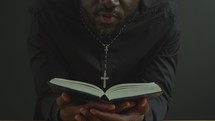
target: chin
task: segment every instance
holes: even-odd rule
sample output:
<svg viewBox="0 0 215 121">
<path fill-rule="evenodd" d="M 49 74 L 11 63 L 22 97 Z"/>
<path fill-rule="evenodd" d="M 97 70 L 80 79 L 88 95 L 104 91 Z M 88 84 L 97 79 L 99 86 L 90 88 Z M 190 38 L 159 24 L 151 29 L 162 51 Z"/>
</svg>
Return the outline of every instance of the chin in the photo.
<svg viewBox="0 0 215 121">
<path fill-rule="evenodd" d="M 116 27 L 109 25 L 99 25 L 95 28 L 99 31 L 103 31 L 110 32 L 114 31 Z"/>
<path fill-rule="evenodd" d="M 112 27 L 105 25 L 97 25 L 96 28 L 97 33 L 100 38 L 103 39 L 108 39 L 109 38 L 110 39 L 112 35 L 115 31 L 115 27 L 110 26 Z"/>
</svg>

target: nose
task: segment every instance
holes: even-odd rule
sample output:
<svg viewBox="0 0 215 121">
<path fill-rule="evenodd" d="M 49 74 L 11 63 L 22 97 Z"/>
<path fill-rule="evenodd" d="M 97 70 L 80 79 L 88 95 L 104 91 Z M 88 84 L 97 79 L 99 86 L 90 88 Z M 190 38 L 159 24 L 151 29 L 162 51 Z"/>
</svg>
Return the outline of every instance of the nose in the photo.
<svg viewBox="0 0 215 121">
<path fill-rule="evenodd" d="M 110 8 L 120 5 L 120 4 L 119 0 L 98 0 L 101 2 L 99 3 L 105 6 L 105 7 Z"/>
</svg>

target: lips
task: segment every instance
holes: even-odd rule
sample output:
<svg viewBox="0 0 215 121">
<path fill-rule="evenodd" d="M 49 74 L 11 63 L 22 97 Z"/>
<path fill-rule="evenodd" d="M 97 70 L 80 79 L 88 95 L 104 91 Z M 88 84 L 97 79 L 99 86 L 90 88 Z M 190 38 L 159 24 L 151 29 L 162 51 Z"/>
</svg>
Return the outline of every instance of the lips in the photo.
<svg viewBox="0 0 215 121">
<path fill-rule="evenodd" d="M 114 24 L 117 20 L 117 16 L 113 14 L 105 13 L 100 13 L 99 15 L 98 13 L 99 20 L 101 23 L 106 24 Z"/>
</svg>

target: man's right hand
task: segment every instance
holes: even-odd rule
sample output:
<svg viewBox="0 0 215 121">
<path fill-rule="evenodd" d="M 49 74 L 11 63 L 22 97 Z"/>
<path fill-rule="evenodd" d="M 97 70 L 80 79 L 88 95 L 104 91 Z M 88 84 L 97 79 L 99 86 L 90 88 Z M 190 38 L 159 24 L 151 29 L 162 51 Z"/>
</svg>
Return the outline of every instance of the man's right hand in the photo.
<svg viewBox="0 0 215 121">
<path fill-rule="evenodd" d="M 83 108 L 85 109 L 89 109 L 93 108 L 98 109 L 102 111 L 108 112 L 109 111 L 115 110 L 115 105 L 111 104 L 107 104 L 94 101 L 88 100 L 90 101 L 85 101 L 85 103 L 78 104 L 75 100 L 75 98 L 71 97 L 72 96 L 65 92 L 63 92 L 57 99 L 57 104 L 59 105 L 60 109 L 60 114 L 59 114 L 62 121 L 75 121 L 79 119 L 84 117 L 80 112 Z"/>
</svg>

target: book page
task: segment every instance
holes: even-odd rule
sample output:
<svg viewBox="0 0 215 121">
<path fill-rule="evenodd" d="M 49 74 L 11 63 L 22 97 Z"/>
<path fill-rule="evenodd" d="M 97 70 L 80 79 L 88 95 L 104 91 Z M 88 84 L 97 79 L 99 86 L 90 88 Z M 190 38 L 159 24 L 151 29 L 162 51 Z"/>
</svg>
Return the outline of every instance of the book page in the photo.
<svg viewBox="0 0 215 121">
<path fill-rule="evenodd" d="M 162 91 L 160 87 L 156 84 L 152 82 L 153 83 L 132 83 L 122 84 L 116 85 L 112 87 L 105 92 L 105 94 L 108 98 L 109 100 L 122 98 L 133 97 L 144 95 L 160 92 Z"/>
<path fill-rule="evenodd" d="M 104 91 L 102 90 L 98 87 L 94 85 L 84 82 L 72 80 L 63 79 L 59 78 L 55 78 L 51 80 L 50 83 L 53 84 L 66 88 L 82 92 L 97 96 L 101 97 L 102 96 L 104 95 Z"/>
</svg>

